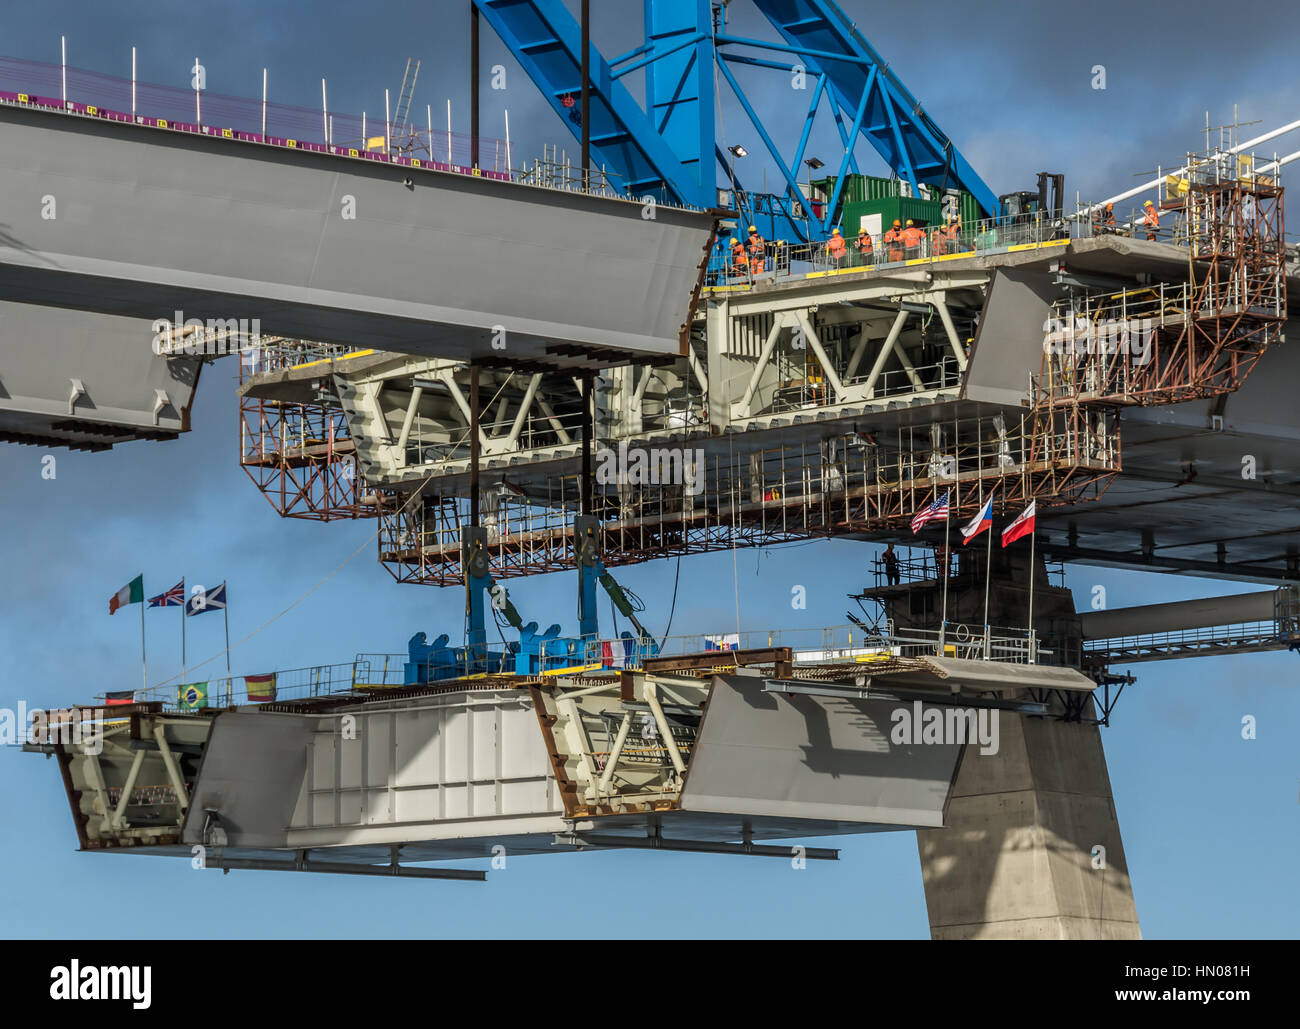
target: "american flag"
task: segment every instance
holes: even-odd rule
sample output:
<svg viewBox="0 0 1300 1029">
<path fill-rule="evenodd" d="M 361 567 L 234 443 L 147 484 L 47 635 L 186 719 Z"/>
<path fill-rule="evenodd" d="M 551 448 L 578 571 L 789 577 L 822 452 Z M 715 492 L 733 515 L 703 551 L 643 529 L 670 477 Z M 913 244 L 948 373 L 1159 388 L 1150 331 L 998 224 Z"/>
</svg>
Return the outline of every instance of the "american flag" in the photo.
<svg viewBox="0 0 1300 1029">
<path fill-rule="evenodd" d="M 915 536 L 929 520 L 940 518 L 948 519 L 949 513 L 949 492 L 946 491 L 943 495 L 915 515 L 911 523 L 911 528 Z"/>
<path fill-rule="evenodd" d="M 183 606 L 185 602 L 184 593 L 184 580 L 182 579 L 178 584 L 165 592 L 148 600 L 148 606 L 152 608 L 158 607 Z"/>
</svg>

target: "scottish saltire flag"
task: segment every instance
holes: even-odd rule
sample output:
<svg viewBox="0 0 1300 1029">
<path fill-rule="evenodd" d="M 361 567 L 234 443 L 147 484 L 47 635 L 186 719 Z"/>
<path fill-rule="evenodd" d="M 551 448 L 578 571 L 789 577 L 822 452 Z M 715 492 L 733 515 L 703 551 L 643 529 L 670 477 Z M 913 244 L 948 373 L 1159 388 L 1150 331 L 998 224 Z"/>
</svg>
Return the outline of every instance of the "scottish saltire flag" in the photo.
<svg viewBox="0 0 1300 1029">
<path fill-rule="evenodd" d="M 992 521 L 992 514 L 993 496 L 991 495 L 981 509 L 975 516 L 972 521 L 962 528 L 963 545 L 967 544 L 985 530 L 991 529 Z"/>
<path fill-rule="evenodd" d="M 208 682 L 182 684 L 178 689 L 178 704 L 182 709 L 195 710 L 207 707 L 208 697 Z"/>
<path fill-rule="evenodd" d="M 129 583 L 117 592 L 109 601 L 109 611 L 112 615 L 120 608 L 130 604 L 141 603 L 143 599 L 143 579 L 141 574 L 136 577 Z"/>
<path fill-rule="evenodd" d="M 949 515 L 949 492 L 945 491 L 943 495 L 916 514 L 911 523 L 911 529 L 916 535 L 926 523 L 937 518 L 942 518 L 946 519 Z"/>
<path fill-rule="evenodd" d="M 153 608 L 176 606 L 184 606 L 185 602 L 184 591 L 184 578 L 178 584 L 165 592 L 148 600 L 148 607 Z"/>
<path fill-rule="evenodd" d="M 736 632 L 731 634 L 711 635 L 705 635 L 705 650 L 739 650 L 739 636 Z"/>
<path fill-rule="evenodd" d="M 1020 515 L 1003 530 L 1002 537 L 1002 546 L 1005 547 L 1024 536 L 1033 534 L 1035 530 L 1036 508 L 1036 501 L 1032 501 L 1021 515 Z"/>
<path fill-rule="evenodd" d="M 201 587 L 189 598 L 186 604 L 186 616 L 191 616 L 213 610 L 225 609 L 227 605 L 226 598 L 226 582 L 207 591 Z"/>
<path fill-rule="evenodd" d="M 275 673 L 265 675 L 245 676 L 246 696 L 250 702 L 268 702 L 276 700 L 276 677 Z"/>
</svg>

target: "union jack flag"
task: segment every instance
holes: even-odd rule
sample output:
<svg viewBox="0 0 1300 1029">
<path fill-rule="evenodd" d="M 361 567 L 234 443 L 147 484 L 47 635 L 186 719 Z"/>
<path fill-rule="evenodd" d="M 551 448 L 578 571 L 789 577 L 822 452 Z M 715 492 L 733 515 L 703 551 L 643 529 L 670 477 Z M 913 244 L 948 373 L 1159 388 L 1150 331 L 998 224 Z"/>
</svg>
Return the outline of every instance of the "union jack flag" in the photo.
<svg viewBox="0 0 1300 1029">
<path fill-rule="evenodd" d="M 947 519 L 949 515 L 949 493 L 947 490 L 943 495 L 916 514 L 911 523 L 911 528 L 915 536 L 929 520 L 940 518 Z"/>
<path fill-rule="evenodd" d="M 161 594 L 149 599 L 148 604 L 149 608 L 176 606 L 184 606 L 185 600 L 183 578 L 177 585 Z"/>
</svg>

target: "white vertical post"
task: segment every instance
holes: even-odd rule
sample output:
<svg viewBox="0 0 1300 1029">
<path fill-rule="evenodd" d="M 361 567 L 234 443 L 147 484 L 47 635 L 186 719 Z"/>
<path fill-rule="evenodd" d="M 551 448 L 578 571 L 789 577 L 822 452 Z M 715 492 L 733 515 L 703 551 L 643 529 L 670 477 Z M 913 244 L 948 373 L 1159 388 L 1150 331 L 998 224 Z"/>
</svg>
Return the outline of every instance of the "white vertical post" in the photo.
<svg viewBox="0 0 1300 1029">
<path fill-rule="evenodd" d="M 323 131 L 326 143 L 328 143 L 328 125 L 327 102 L 326 79 L 322 77 L 322 100 L 323 122 Z"/>
<path fill-rule="evenodd" d="M 362 139 L 362 148 L 363 152 L 368 152 L 367 117 L 367 113 L 363 110 Z"/>
<path fill-rule="evenodd" d="M 133 121 L 136 117 L 137 109 L 137 56 L 136 47 L 132 46 L 132 71 L 131 110 Z"/>
<path fill-rule="evenodd" d="M 1032 665 L 1037 663 L 1037 645 L 1033 614 L 1034 589 L 1036 576 L 1035 558 L 1036 552 L 1036 509 L 1034 515 L 1034 526 L 1031 532 L 1031 553 L 1028 607 L 1029 651 L 1029 661 Z M 1031 500 L 1031 506 L 1035 503 Z"/>
<path fill-rule="evenodd" d="M 201 96 L 200 61 L 196 55 L 194 66 L 194 79 L 196 98 L 196 122 L 200 127 L 202 126 L 201 107 Z"/>
<path fill-rule="evenodd" d="M 451 102 L 448 98 L 447 105 L 447 159 L 449 167 L 452 163 L 452 117 Z"/>
<path fill-rule="evenodd" d="M 386 155 L 391 154 L 391 122 L 390 99 L 389 89 L 385 89 L 385 151 Z"/>
<path fill-rule="evenodd" d="M 507 175 L 512 175 L 511 150 L 508 108 L 505 111 L 505 141 L 506 169 Z"/>
<path fill-rule="evenodd" d="M 263 73 L 262 110 L 262 132 L 263 142 L 265 142 L 267 121 L 267 70 L 264 66 Z"/>
<path fill-rule="evenodd" d="M 431 104 L 427 104 L 428 147 L 429 157 L 431 162 L 435 160 L 435 154 L 433 146 L 432 133 Z"/>
<path fill-rule="evenodd" d="M 66 44 L 66 36 L 61 36 L 61 56 L 62 100 L 65 107 L 67 103 Z"/>
</svg>

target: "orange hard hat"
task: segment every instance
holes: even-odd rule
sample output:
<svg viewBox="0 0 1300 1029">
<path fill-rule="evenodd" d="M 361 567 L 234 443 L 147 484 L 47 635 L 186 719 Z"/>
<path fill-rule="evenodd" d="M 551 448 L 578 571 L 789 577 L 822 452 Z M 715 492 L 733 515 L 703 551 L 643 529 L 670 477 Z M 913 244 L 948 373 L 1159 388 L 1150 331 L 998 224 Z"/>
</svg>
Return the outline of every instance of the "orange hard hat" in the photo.
<svg viewBox="0 0 1300 1029">
<path fill-rule="evenodd" d="M 895 219 L 893 222 L 893 226 L 896 227 L 900 227 L 901 223 L 899 219 Z"/>
</svg>

